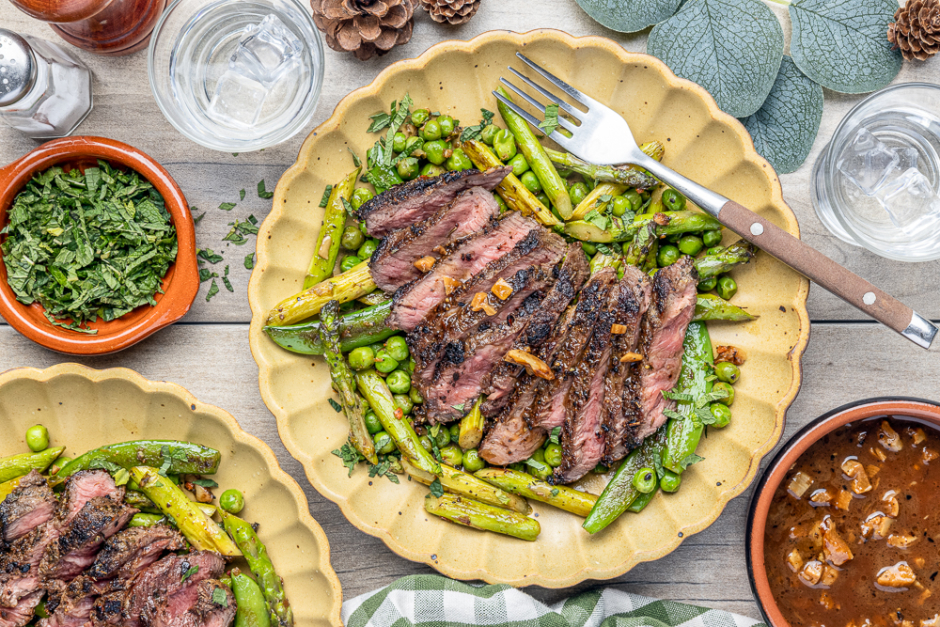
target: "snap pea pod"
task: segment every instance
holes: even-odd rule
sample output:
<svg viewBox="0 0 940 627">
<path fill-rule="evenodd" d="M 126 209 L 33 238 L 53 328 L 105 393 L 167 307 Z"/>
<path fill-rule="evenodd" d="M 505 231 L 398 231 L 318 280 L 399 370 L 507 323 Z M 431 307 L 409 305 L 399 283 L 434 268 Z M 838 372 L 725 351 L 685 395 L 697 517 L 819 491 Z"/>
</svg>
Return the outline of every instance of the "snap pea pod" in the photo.
<svg viewBox="0 0 940 627">
<path fill-rule="evenodd" d="M 131 477 L 141 490 L 160 510 L 165 515 L 172 519 L 179 530 L 196 550 L 214 550 L 227 557 L 236 557 L 241 555 L 239 549 L 225 533 L 199 508 L 198 504 L 190 500 L 184 492 L 170 480 L 161 476 L 156 468 L 144 466 L 138 466 L 130 469 Z"/>
<path fill-rule="evenodd" d="M 0 459 L 0 484 L 28 474 L 33 470 L 43 472 L 64 452 L 64 447 L 55 447 L 36 453 L 24 453 Z"/>
<path fill-rule="evenodd" d="M 463 497 L 445 493 L 440 498 L 430 494 L 425 498 L 425 509 L 429 513 L 464 526 L 486 531 L 490 531 L 507 535 L 528 541 L 535 541 L 540 533 L 540 526 L 538 521 L 514 511 L 492 506 Z"/>
<path fill-rule="evenodd" d="M 634 513 L 640 513 L 647 507 L 659 491 L 659 482 L 657 478 L 656 482 L 656 486 L 650 493 L 640 493 L 629 506 L 626 510 Z"/>
<path fill-rule="evenodd" d="M 445 491 L 497 507 L 508 509 L 527 515 L 532 511 L 531 507 L 524 498 L 509 493 L 492 484 L 445 464 L 441 464 L 443 472 L 438 476 L 427 473 L 413 466 L 407 459 L 403 457 L 402 464 L 404 469 L 411 477 L 426 485 L 430 485 L 437 477 Z"/>
<path fill-rule="evenodd" d="M 341 303 L 349 302 L 374 291 L 377 287 L 371 276 L 368 260 L 359 264 L 339 275 L 329 278 L 314 286 L 284 300 L 269 312 L 266 323 L 271 326 L 283 326 L 297 323 L 316 315 L 325 303 L 335 299 Z"/>
<path fill-rule="evenodd" d="M 80 471 L 92 467 L 95 462 L 103 461 L 113 463 L 127 469 L 140 465 L 161 467 L 166 459 L 171 462 L 165 473 L 177 475 L 184 474 L 211 475 L 218 471 L 221 455 L 218 450 L 191 443 L 172 440 L 142 440 L 112 444 L 88 452 L 72 461 L 60 470 L 54 479 L 62 480 Z"/>
<path fill-rule="evenodd" d="M 271 627 L 271 618 L 264 595 L 259 585 L 252 579 L 236 570 L 231 577 L 231 588 L 235 598 L 237 608 L 234 627 Z"/>
<path fill-rule="evenodd" d="M 531 169 L 537 177 L 543 190 L 562 218 L 566 220 L 571 217 L 573 210 L 572 204 L 563 180 L 560 176 L 532 130 L 524 119 L 513 111 L 502 101 L 498 101 L 498 110 L 515 139 L 520 152 L 524 155 Z M 498 92 L 504 97 L 511 101 L 509 93 L 502 87 L 497 87 Z"/>
<path fill-rule="evenodd" d="M 474 473 L 476 477 L 493 484 L 506 491 L 526 498 L 530 498 L 578 515 L 584 517 L 589 514 L 597 500 L 596 496 L 564 486 L 556 486 L 525 473 L 511 469 L 487 468 Z"/>
<path fill-rule="evenodd" d="M 396 329 L 383 326 L 391 310 L 391 300 L 344 315 L 341 319 L 340 344 L 342 352 L 348 352 L 356 348 L 382 341 L 395 333 Z M 320 320 L 289 326 L 267 326 L 263 329 L 276 344 L 292 352 L 309 355 L 323 355 L 324 345 L 320 337 Z"/>
<path fill-rule="evenodd" d="M 406 419 L 399 408 L 396 412 L 393 396 L 383 378 L 374 370 L 369 369 L 355 374 L 356 380 L 360 392 L 366 399 L 385 430 L 391 437 L 402 454 L 408 457 L 415 466 L 424 471 L 436 475 L 441 474 L 441 464 L 420 444 L 420 438 Z"/>
<path fill-rule="evenodd" d="M 562 224 L 554 215 L 513 173 L 509 173 L 496 188 L 497 193 L 506 203 L 509 208 L 525 215 L 532 215 L 542 224 L 549 227 L 556 227 Z M 503 166 L 497 155 L 485 144 L 477 140 L 470 140 L 462 143 L 462 148 L 476 168 L 482 171 L 489 169 Z"/>
<path fill-rule="evenodd" d="M 633 166 L 616 167 L 612 166 L 598 166 L 587 163 L 570 154 L 543 147 L 550 160 L 557 165 L 595 181 L 620 184 L 630 188 L 645 190 L 651 189 L 658 185 L 658 181 L 644 171 Z M 653 141 L 642 145 L 640 150 L 657 160 L 661 160 L 664 153 L 664 146 L 661 142 Z"/>
<path fill-rule="evenodd" d="M 582 526 L 589 533 L 594 534 L 604 529 L 618 518 L 641 494 L 633 483 L 634 474 L 643 468 L 654 467 L 654 455 L 661 455 L 664 444 L 666 427 L 664 426 L 635 449 L 625 458 L 595 504 Z"/>
<path fill-rule="evenodd" d="M 714 294 L 698 294 L 697 301 L 693 321 L 721 321 L 742 322 L 754 320 L 757 316 L 750 314 L 745 310 L 729 302 Z"/>
<path fill-rule="evenodd" d="M 481 411 L 482 397 L 477 399 L 469 413 L 460 420 L 459 427 L 458 444 L 462 450 L 476 449 L 483 437 L 484 419 Z"/>
<path fill-rule="evenodd" d="M 144 512 L 151 510 L 155 510 L 151 513 L 156 513 L 157 506 L 145 495 L 137 490 L 127 489 L 125 493 L 124 500 L 125 504 L 126 504 Z"/>
<path fill-rule="evenodd" d="M 378 463 L 375 446 L 365 422 L 364 413 L 360 396 L 356 391 L 356 381 L 353 373 L 341 351 L 339 339 L 339 304 L 334 300 L 325 305 L 321 311 L 321 325 L 320 330 L 321 340 L 324 346 L 324 355 L 328 365 L 333 383 L 339 394 L 344 411 L 350 426 L 350 434 L 349 439 L 355 449 L 373 465 Z"/>
<path fill-rule="evenodd" d="M 682 420 L 674 418 L 668 422 L 666 441 L 663 452 L 662 466 L 680 475 L 689 464 L 689 459 L 695 452 L 704 431 L 704 424 L 695 415 L 695 396 L 712 391 L 712 382 L 708 380 L 712 373 L 714 360 L 712 343 L 705 323 L 694 322 L 689 325 L 684 341 L 682 363 L 678 380 L 675 388 L 676 392 L 693 396 L 691 401 L 677 400 L 676 412 L 684 416 Z"/>
<path fill-rule="evenodd" d="M 219 511 L 225 530 L 243 554 L 252 572 L 258 580 L 266 600 L 272 622 L 280 627 L 290 627 L 293 623 L 293 613 L 284 591 L 282 581 L 276 572 L 273 564 L 268 556 L 266 547 L 258 538 L 252 526 L 246 521 L 220 509 Z"/>
<path fill-rule="evenodd" d="M 339 253 L 341 237 L 346 223 L 347 213 L 343 200 L 349 201 L 362 168 L 358 168 L 345 177 L 343 181 L 333 186 L 324 215 L 323 222 L 319 231 L 313 256 L 303 285 L 304 289 L 308 289 L 332 275 Z"/>
<path fill-rule="evenodd" d="M 695 264 L 700 280 L 706 279 L 729 271 L 735 267 L 749 263 L 756 253 L 756 247 L 744 240 L 740 241 L 718 251 L 708 254 L 697 259 Z"/>
<path fill-rule="evenodd" d="M 578 205 L 574 210 L 570 218 L 573 220 L 580 220 L 593 210 L 602 211 L 606 203 L 600 199 L 605 196 L 610 197 L 616 196 L 621 194 L 628 188 L 624 185 L 615 183 L 599 183 Z"/>
<path fill-rule="evenodd" d="M 168 521 L 167 517 L 161 514 L 140 512 L 134 515 L 128 523 L 127 527 L 151 527 L 169 522 Z"/>
</svg>

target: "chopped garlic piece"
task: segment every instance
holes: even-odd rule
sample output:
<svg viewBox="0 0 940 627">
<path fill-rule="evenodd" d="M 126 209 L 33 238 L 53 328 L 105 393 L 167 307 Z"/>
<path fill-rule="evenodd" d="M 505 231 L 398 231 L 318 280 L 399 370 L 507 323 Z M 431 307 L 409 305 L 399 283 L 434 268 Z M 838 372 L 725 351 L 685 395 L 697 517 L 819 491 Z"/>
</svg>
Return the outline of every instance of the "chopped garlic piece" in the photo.
<svg viewBox="0 0 940 627">
<path fill-rule="evenodd" d="M 882 512 L 875 512 L 861 523 L 861 533 L 866 539 L 879 540 L 886 538 L 888 534 L 893 521 Z"/>
<path fill-rule="evenodd" d="M 833 566 L 825 565 L 819 584 L 830 588 L 837 580 L 839 576 L 839 570 Z"/>
<path fill-rule="evenodd" d="M 501 300 L 506 300 L 513 293 L 513 289 L 504 279 L 501 278 L 492 286 L 491 290 L 494 295 Z"/>
<path fill-rule="evenodd" d="M 808 490 L 813 485 L 813 480 L 809 475 L 799 470 L 791 479 L 788 486 L 788 490 L 791 495 L 797 498 L 802 498 Z"/>
<path fill-rule="evenodd" d="M 878 440 L 882 447 L 891 452 L 899 452 L 903 447 L 903 442 L 900 436 L 890 425 L 887 421 L 882 421 L 878 435 Z"/>
<path fill-rule="evenodd" d="M 891 534 L 887 540 L 887 544 L 895 548 L 904 549 L 908 548 L 916 542 L 918 538 L 912 535 L 910 536 L 898 534 Z"/>
<path fill-rule="evenodd" d="M 412 264 L 420 271 L 426 273 L 433 267 L 436 262 L 436 258 L 432 256 L 428 255 L 419 259 Z"/>
<path fill-rule="evenodd" d="M 817 585 L 822 577 L 824 565 L 821 561 L 813 560 L 804 564 L 804 565 L 798 574 L 799 579 L 809 586 Z"/>
<path fill-rule="evenodd" d="M 797 572 L 803 567 L 804 561 L 802 557 L 797 549 L 793 549 L 788 555 L 786 559 L 788 567 L 790 568 L 792 572 Z"/>
<path fill-rule="evenodd" d="M 623 355 L 620 359 L 620 363 L 633 363 L 638 362 L 643 360 L 643 355 L 635 352 L 628 352 Z"/>
<path fill-rule="evenodd" d="M 938 458 L 938 453 L 935 451 L 924 446 L 922 453 L 922 459 L 925 464 L 929 464 L 932 461 Z"/>
<path fill-rule="evenodd" d="M 837 566 L 840 566 L 853 559 L 853 553 L 848 545 L 838 532 L 835 523 L 829 515 L 824 517 L 820 526 L 823 533 L 823 548 L 827 561 Z"/>
<path fill-rule="evenodd" d="M 876 576 L 876 582 L 883 587 L 892 588 L 906 588 L 912 585 L 916 582 L 916 576 L 912 569 L 906 562 L 902 561 L 894 565 L 881 569 Z"/>
<path fill-rule="evenodd" d="M 871 454 L 879 459 L 879 461 L 884 462 L 887 458 L 886 454 L 880 449 L 873 447 L 871 447 L 869 451 Z"/>
<path fill-rule="evenodd" d="M 829 506 L 832 499 L 832 496 L 828 489 L 821 488 L 814 491 L 808 500 L 815 506 Z"/>
<path fill-rule="evenodd" d="M 459 286 L 460 282 L 453 278 L 448 276 L 442 276 L 440 280 L 444 286 L 444 290 L 446 295 L 450 295 L 457 286 Z"/>
<path fill-rule="evenodd" d="M 484 292 L 477 292 L 471 301 L 470 306 L 471 310 L 475 312 L 479 312 L 483 309 L 483 305 L 488 302 L 488 295 Z"/>
<path fill-rule="evenodd" d="M 856 458 L 848 457 L 842 463 L 841 468 L 845 475 L 852 479 L 851 486 L 852 491 L 858 494 L 866 493 L 872 489 L 872 485 L 864 467 Z"/>
<path fill-rule="evenodd" d="M 534 355 L 522 350 L 514 349 L 507 352 L 503 359 L 510 362 L 525 366 L 526 370 L 531 374 L 547 380 L 554 380 L 554 374 L 546 363 Z"/>
<path fill-rule="evenodd" d="M 848 491 L 844 489 L 840 489 L 839 493 L 835 498 L 834 504 L 836 508 L 845 511 L 849 511 L 853 499 L 852 494 Z"/>
<path fill-rule="evenodd" d="M 900 507 L 896 492 L 893 490 L 889 490 L 883 495 L 882 500 L 886 505 L 885 514 L 891 518 L 898 518 Z"/>
<path fill-rule="evenodd" d="M 916 446 L 920 444 L 926 440 L 926 434 L 922 428 L 918 428 L 914 431 L 913 438 L 913 442 Z"/>
<path fill-rule="evenodd" d="M 611 327 L 611 334 L 618 335 L 625 334 L 627 330 L 627 326 L 620 324 L 613 324 Z"/>
<path fill-rule="evenodd" d="M 326 235 L 324 238 L 318 251 L 318 256 L 324 259 L 329 259 L 329 254 L 332 243 L 332 238 L 330 235 Z"/>
</svg>

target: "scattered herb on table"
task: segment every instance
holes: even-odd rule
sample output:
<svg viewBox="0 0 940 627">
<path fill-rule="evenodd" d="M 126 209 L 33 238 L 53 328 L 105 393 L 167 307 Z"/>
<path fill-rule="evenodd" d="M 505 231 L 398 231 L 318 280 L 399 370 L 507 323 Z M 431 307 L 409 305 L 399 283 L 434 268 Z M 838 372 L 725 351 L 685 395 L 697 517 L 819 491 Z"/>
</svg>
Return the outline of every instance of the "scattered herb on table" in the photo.
<svg viewBox="0 0 940 627">
<path fill-rule="evenodd" d="M 213 279 L 208 293 L 206 297 L 206 302 L 209 302 L 215 295 L 219 293 L 220 290 L 217 283 L 215 279 Z"/>
<path fill-rule="evenodd" d="M 197 253 L 197 257 L 206 261 L 213 264 L 217 264 L 225 259 L 220 254 L 216 253 L 211 249 L 199 249 Z"/>
<path fill-rule="evenodd" d="M 236 203 L 232 203 L 227 202 L 219 204 L 219 209 L 226 211 L 229 211 L 233 209 L 236 205 Z"/>
<path fill-rule="evenodd" d="M 204 212 L 198 216 L 194 218 L 194 224 L 198 225 L 205 216 L 207 214 Z M 194 211 L 198 210 L 196 207 L 192 207 L 190 211 Z"/>
<path fill-rule="evenodd" d="M 240 190 L 239 193 L 240 200 L 244 200 L 246 195 L 246 191 L 244 188 Z"/>
<path fill-rule="evenodd" d="M 244 265 L 246 269 L 252 270 L 254 267 L 255 259 L 254 261 L 255 253 L 251 253 L 246 256 L 244 261 Z"/>
<path fill-rule="evenodd" d="M 273 197 L 274 193 L 266 190 L 265 185 L 265 181 L 262 179 L 257 185 L 257 191 L 259 198 L 265 199 L 269 199 Z"/>
<path fill-rule="evenodd" d="M 226 288 L 230 292 L 234 292 L 232 284 L 229 278 L 230 267 L 227 264 L 224 269 L 224 273 L 222 277 L 222 281 Z"/>
</svg>

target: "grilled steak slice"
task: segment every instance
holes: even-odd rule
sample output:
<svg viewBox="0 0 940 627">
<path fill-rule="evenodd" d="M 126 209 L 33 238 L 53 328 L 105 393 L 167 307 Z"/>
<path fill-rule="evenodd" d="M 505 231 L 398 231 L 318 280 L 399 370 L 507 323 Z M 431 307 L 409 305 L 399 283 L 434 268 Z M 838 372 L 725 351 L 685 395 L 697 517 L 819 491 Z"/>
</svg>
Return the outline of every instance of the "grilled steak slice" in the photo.
<svg viewBox="0 0 940 627">
<path fill-rule="evenodd" d="M 94 627 L 102 627 L 106 625 L 122 625 L 122 608 L 126 593 L 122 590 L 116 590 L 103 595 L 96 599 L 91 616 L 91 622 Z"/>
<path fill-rule="evenodd" d="M 10 543 L 28 534 L 32 530 L 49 521 L 53 516 L 57 502 L 46 480 L 34 470 L 19 480 L 18 487 L 0 503 L 0 550 Z"/>
<path fill-rule="evenodd" d="M 550 365 L 555 377 L 554 380 L 542 382 L 536 402 L 537 409 L 530 417 L 530 428 L 540 426 L 548 430 L 564 425 L 566 415 L 565 402 L 571 386 L 576 367 L 591 338 L 598 317 L 607 307 L 607 295 L 610 288 L 616 280 L 616 271 L 606 267 L 591 277 L 580 293 L 575 311 L 564 332 L 563 340 L 557 348 Z"/>
<path fill-rule="evenodd" d="M 49 599 L 46 604 L 46 609 L 52 614 L 47 618 L 39 622 L 39 627 L 81 627 L 90 621 L 94 605 L 99 593 L 96 583 L 86 576 L 81 576 L 74 579 L 61 590 L 51 590 Z"/>
<path fill-rule="evenodd" d="M 48 579 L 70 580 L 78 575 L 95 561 L 98 550 L 106 540 L 121 530 L 138 510 L 108 496 L 98 496 L 88 501 L 76 517 L 61 529 L 57 542 L 51 544 L 47 549 L 40 566 L 40 574 Z"/>
<path fill-rule="evenodd" d="M 561 432 L 562 462 L 554 471 L 551 481 L 557 484 L 565 484 L 575 482 L 598 465 L 604 454 L 605 446 L 605 436 L 603 428 L 604 416 L 605 381 L 610 362 L 611 346 L 611 327 L 619 297 L 619 284 L 613 284 L 605 294 L 606 303 L 597 318 L 593 334 L 582 358 L 576 367 L 570 389 L 565 401 L 566 418 Z M 616 271 L 608 268 L 612 273 L 616 281 Z"/>
<path fill-rule="evenodd" d="M 43 597 L 44 591 L 40 589 L 23 598 L 13 608 L 8 608 L 0 606 L 0 627 L 23 627 L 33 620 L 35 608 Z"/>
<path fill-rule="evenodd" d="M 421 272 L 413 263 L 428 255 L 439 257 L 434 250 L 480 231 L 499 214 L 499 207 L 491 193 L 479 187 L 473 187 L 459 194 L 453 202 L 443 207 L 426 220 L 391 232 L 380 243 L 370 261 L 371 276 L 378 287 L 387 292 L 392 292 L 403 285 L 421 276 Z"/>
<path fill-rule="evenodd" d="M 561 259 L 565 249 L 564 240 L 544 229 L 533 229 L 506 254 L 486 265 L 483 271 L 465 281 L 432 310 L 426 317 L 407 337 L 411 352 L 416 361 L 415 376 L 424 385 L 431 385 L 437 364 L 448 344 L 458 341 L 465 337 L 472 328 L 460 324 L 459 317 L 478 292 L 489 293 L 496 282 L 502 279 L 507 281 L 519 271 L 532 266 L 551 266 Z"/>
<path fill-rule="evenodd" d="M 541 347 L 550 337 L 559 317 L 586 281 L 589 274 L 588 260 L 579 242 L 568 245 L 563 264 L 554 270 L 555 282 L 541 303 L 541 308 L 531 319 L 524 332 L 512 348 L 538 353 Z M 484 415 L 492 418 L 505 406 L 514 387 L 523 370 L 521 366 L 502 360 L 483 381 L 483 392 L 487 397 L 481 408 Z"/>
<path fill-rule="evenodd" d="M 618 301 L 613 313 L 613 323 L 625 327 L 623 333 L 613 334 L 610 365 L 605 384 L 605 449 L 603 463 L 609 466 L 626 456 L 639 442 L 627 439 L 630 425 L 638 422 L 637 403 L 635 396 L 639 374 L 639 364 L 634 362 L 621 362 L 622 358 L 629 353 L 637 353 L 642 321 L 651 301 L 651 281 L 647 275 L 634 266 L 626 266 L 619 287 Z"/>
<path fill-rule="evenodd" d="M 171 554 L 156 562 L 137 577 L 126 593 L 122 610 L 122 624 L 128 627 L 137 627 L 142 624 L 150 626 L 169 600 L 181 593 L 187 594 L 201 582 L 220 577 L 224 571 L 225 563 L 221 555 L 208 551 L 201 551 L 182 556 Z"/>
<path fill-rule="evenodd" d="M 437 177 L 421 177 L 397 186 L 377 196 L 366 203 L 358 210 L 357 217 L 361 220 L 365 220 L 369 234 L 374 237 L 384 237 L 393 230 L 419 223 L 432 215 L 439 209 L 451 203 L 460 192 L 478 186 L 491 192 L 511 171 L 510 167 L 501 167 L 482 172 L 474 169 L 462 171 L 451 171 Z"/>
<path fill-rule="evenodd" d="M 220 582 L 215 580 L 205 580 L 182 590 L 164 600 L 151 623 L 150 627 L 228 627 L 233 623 L 237 609 L 232 591 Z"/>
<path fill-rule="evenodd" d="M 424 276 L 399 289 L 394 296 L 390 315 L 386 322 L 389 326 L 410 332 L 439 304 L 454 287 L 483 270 L 488 263 L 503 256 L 528 235 L 530 231 L 543 228 L 538 223 L 517 213 L 512 213 L 475 235 L 465 239 L 440 261 Z"/>
<path fill-rule="evenodd" d="M 85 574 L 94 580 L 106 580 L 116 578 L 128 579 L 141 572 L 154 562 L 166 551 L 176 551 L 185 548 L 186 544 L 182 534 L 166 525 L 157 525 L 152 527 L 134 527 L 125 529 L 108 539 L 92 565 Z"/>
<path fill-rule="evenodd" d="M 12 544 L 0 557 L 0 608 L 16 608 L 21 601 L 42 589 L 39 571 L 39 565 L 48 547 L 58 540 L 58 527 L 51 520 L 32 531 Z"/>
<path fill-rule="evenodd" d="M 57 522 L 61 525 L 71 522 L 91 499 L 98 497 L 112 497 L 116 502 L 124 499 L 124 488 L 117 487 L 109 472 L 102 470 L 85 470 L 72 475 L 66 482 L 64 493 L 56 513 Z"/>
<path fill-rule="evenodd" d="M 657 272 L 652 281 L 652 302 L 643 321 L 640 345 L 640 352 L 644 357 L 640 370 L 638 400 L 640 412 L 640 422 L 630 434 L 635 441 L 640 441 L 652 434 L 665 422 L 664 410 L 674 407 L 674 402 L 665 398 L 662 394 L 674 388 L 680 372 L 685 334 L 693 316 L 697 298 L 698 275 L 691 257 L 684 256 L 676 263 Z"/>
</svg>

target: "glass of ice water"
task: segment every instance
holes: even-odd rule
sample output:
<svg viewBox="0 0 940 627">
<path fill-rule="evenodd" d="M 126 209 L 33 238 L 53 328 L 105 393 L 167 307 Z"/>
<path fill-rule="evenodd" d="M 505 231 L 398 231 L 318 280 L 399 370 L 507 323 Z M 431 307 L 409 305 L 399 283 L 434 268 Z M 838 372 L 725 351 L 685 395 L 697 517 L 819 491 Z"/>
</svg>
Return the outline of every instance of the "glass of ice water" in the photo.
<svg viewBox="0 0 940 627">
<path fill-rule="evenodd" d="M 283 142 L 301 130 L 312 118 L 321 91 L 324 62 L 323 44 L 308 9 L 296 0 L 176 0 L 165 12 L 156 27 L 149 47 L 148 65 L 151 87 L 159 107 L 171 124 L 185 136 L 206 147 L 224 152 L 245 152 L 262 149 Z"/>
<path fill-rule="evenodd" d="M 913 262 L 940 259 L 940 85 L 921 83 L 906 83 L 889 87 L 872 95 L 857 105 L 842 121 L 816 163 L 811 181 L 814 207 L 821 220 L 832 233 L 847 243 L 863 246 L 886 258 Z"/>
</svg>

